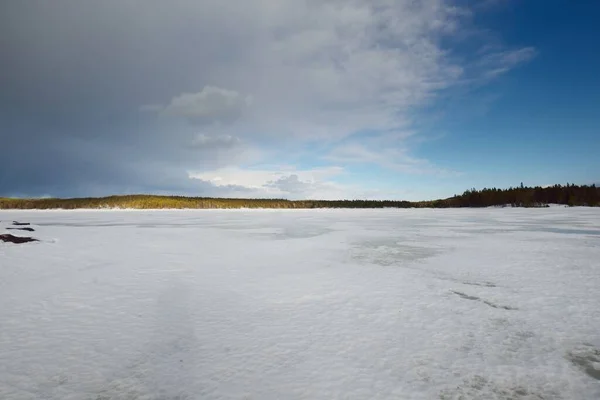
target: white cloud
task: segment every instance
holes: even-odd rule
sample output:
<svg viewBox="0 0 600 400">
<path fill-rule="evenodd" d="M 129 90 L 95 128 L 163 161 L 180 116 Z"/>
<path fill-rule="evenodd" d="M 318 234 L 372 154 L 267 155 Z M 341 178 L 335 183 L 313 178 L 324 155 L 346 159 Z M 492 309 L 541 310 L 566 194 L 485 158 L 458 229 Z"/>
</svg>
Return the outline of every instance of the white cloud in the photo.
<svg viewBox="0 0 600 400">
<path fill-rule="evenodd" d="M 213 188 L 208 195 L 224 197 L 249 198 L 322 199 L 326 200 L 345 199 L 371 199 L 376 200 L 393 199 L 404 200 L 410 198 L 415 201 L 421 199 L 410 190 L 403 190 L 367 188 L 363 185 L 355 184 L 341 184 L 334 181 L 335 177 L 345 173 L 344 169 L 340 167 L 319 168 L 300 170 L 290 166 L 273 167 L 254 170 L 233 167 L 200 173 L 189 173 L 190 181 L 196 181 Z"/>
<path fill-rule="evenodd" d="M 341 165 L 354 164 L 373 164 L 391 170 L 403 173 L 423 175 L 422 174 L 445 176 L 455 176 L 460 174 L 456 171 L 454 171 L 440 167 L 425 159 L 415 157 L 410 155 L 409 150 L 405 147 L 390 145 L 390 138 L 385 138 L 377 137 L 373 139 L 364 139 L 360 142 L 355 141 L 334 147 L 324 158 L 330 161 Z"/>
<path fill-rule="evenodd" d="M 252 93 L 254 106 L 244 120 L 243 129 L 272 136 L 336 139 L 364 129 L 389 129 L 407 123 L 409 110 L 433 100 L 437 91 L 449 87 L 461 77 L 463 68 L 449 59 L 446 50 L 439 45 L 439 39 L 457 29 L 462 15 L 461 10 L 441 0 L 426 0 L 417 2 L 410 0 L 341 1 L 249 0 L 234 10 L 217 0 L 200 2 L 201 18 L 190 11 L 190 18 L 198 17 L 213 35 L 200 38 L 199 55 L 215 37 L 224 37 L 229 41 L 212 56 L 202 56 L 204 66 L 197 72 L 206 86 L 200 93 L 184 93 L 177 95 L 164 110 L 165 114 L 189 118 L 230 120 L 239 118 L 249 99 L 239 93 Z"/>
<path fill-rule="evenodd" d="M 532 47 L 526 47 L 518 49 L 500 51 L 488 53 L 479 61 L 479 65 L 483 68 L 483 77 L 488 78 L 494 78 L 510 71 L 519 65 L 531 61 L 537 54 L 537 50 Z"/>
<path fill-rule="evenodd" d="M 201 25 L 206 34 L 198 37 L 198 57 L 202 59 L 197 80 L 205 85 L 202 91 L 177 94 L 162 113 L 194 120 L 235 122 L 235 136 L 268 139 L 272 141 L 314 140 L 335 141 L 364 130 L 374 131 L 406 128 L 413 123 L 415 110 L 434 101 L 439 92 L 474 77 L 464 76 L 472 61 L 459 62 L 450 49 L 442 46 L 442 38 L 460 31 L 462 20 L 470 16 L 470 10 L 457 7 L 448 0 L 355 0 L 351 1 L 325 0 L 300 1 L 292 0 L 248 0 L 233 8 L 219 0 L 203 0 L 196 9 L 187 3 L 189 18 Z M 489 77 L 501 70 L 505 71 L 530 58 L 534 50 L 526 48 L 485 56 L 475 74 Z M 224 39 L 220 48 L 213 47 L 215 36 Z M 249 98 L 241 93 L 252 94 L 252 107 L 248 108 Z"/>
<path fill-rule="evenodd" d="M 267 182 L 265 186 L 278 189 L 284 192 L 292 194 L 305 193 L 311 190 L 315 184 L 315 182 L 301 181 L 296 173 L 292 175 L 281 177 L 275 181 L 271 181 Z"/>
<path fill-rule="evenodd" d="M 264 186 L 268 183 L 293 174 L 303 180 L 313 182 L 334 176 L 343 173 L 343 168 L 337 167 L 318 168 L 306 170 L 298 170 L 290 166 L 280 166 L 267 169 L 244 169 L 237 167 L 227 167 L 205 172 L 190 172 L 190 177 L 206 181 L 215 182 L 216 186 L 233 185 L 237 185 L 252 188 L 259 188 Z"/>
<path fill-rule="evenodd" d="M 347 197 L 354 192 L 355 188 L 338 184 L 329 179 L 343 173 L 343 168 L 339 167 L 316 168 L 305 170 L 298 170 L 290 166 L 281 166 L 268 169 L 246 169 L 235 167 L 230 167 L 204 172 L 190 172 L 188 177 L 210 183 L 215 186 L 223 189 L 232 188 L 242 189 L 242 195 L 247 197 L 250 192 L 253 196 L 262 197 L 307 198 L 330 199 Z"/>
</svg>

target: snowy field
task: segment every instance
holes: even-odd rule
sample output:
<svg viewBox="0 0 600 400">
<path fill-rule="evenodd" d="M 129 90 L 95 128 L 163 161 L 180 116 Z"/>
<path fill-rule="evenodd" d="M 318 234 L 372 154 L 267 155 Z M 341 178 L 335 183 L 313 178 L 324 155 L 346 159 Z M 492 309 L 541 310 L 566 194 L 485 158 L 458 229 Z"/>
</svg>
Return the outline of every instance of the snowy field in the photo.
<svg viewBox="0 0 600 400">
<path fill-rule="evenodd" d="M 0 399 L 164 400 L 213 399 L 585 399 L 600 400 L 600 209 L 558 207 L 546 209 L 379 210 L 22 211 L 0 211 L 0 232 L 39 238 L 40 242 L 22 244 L 0 243 Z M 30 222 L 35 232 L 8 230 L 13 221 Z"/>
</svg>

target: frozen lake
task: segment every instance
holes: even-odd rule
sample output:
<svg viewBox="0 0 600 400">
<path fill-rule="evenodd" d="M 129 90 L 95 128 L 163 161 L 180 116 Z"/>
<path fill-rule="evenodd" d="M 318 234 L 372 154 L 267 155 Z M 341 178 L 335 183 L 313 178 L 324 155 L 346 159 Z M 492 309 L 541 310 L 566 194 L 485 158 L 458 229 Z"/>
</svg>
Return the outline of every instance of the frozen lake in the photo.
<svg viewBox="0 0 600 400">
<path fill-rule="evenodd" d="M 36 237 L 40 242 L 16 245 L 0 242 L 0 399 L 112 400 L 265 399 L 600 399 L 600 209 L 556 207 L 545 209 L 363 210 L 43 211 L 0 211 L 0 232 Z M 13 220 L 30 223 L 35 232 L 8 230 Z"/>
</svg>

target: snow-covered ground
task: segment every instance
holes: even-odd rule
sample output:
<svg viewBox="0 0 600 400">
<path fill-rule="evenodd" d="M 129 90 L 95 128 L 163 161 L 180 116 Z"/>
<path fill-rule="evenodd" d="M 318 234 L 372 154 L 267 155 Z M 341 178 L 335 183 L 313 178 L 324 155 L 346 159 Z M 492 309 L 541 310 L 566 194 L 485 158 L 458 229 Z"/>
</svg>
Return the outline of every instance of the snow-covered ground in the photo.
<svg viewBox="0 0 600 400">
<path fill-rule="evenodd" d="M 0 211 L 0 232 L 37 237 L 41 242 L 24 244 L 0 243 L 0 400 L 25 399 L 130 399 L 532 399 L 600 399 L 600 208 L 507 209 L 468 210 L 301 210 L 97 211 Z M 35 232 L 6 231 L 13 220 L 32 223 Z"/>
</svg>

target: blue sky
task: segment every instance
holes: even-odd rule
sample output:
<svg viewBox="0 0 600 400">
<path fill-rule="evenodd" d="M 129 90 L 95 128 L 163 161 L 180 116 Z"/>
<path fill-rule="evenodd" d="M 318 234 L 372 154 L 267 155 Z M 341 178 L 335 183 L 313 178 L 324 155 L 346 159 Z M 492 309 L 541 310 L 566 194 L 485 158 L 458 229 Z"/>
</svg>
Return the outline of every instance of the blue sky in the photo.
<svg viewBox="0 0 600 400">
<path fill-rule="evenodd" d="M 600 166 L 600 117 L 597 112 L 600 101 L 600 81 L 597 73 L 600 69 L 600 54 L 594 51 L 600 34 L 596 18 L 600 15 L 600 3 L 548 1 L 541 8 L 539 2 L 514 2 L 482 16 L 479 23 L 489 27 L 503 36 L 504 40 L 526 44 L 535 47 L 536 55 L 533 60 L 499 79 L 471 92 L 447 106 L 443 126 L 449 134 L 443 140 L 422 148 L 421 154 L 451 168 L 464 171 L 465 184 L 478 187 L 495 185 L 500 186 L 514 185 L 521 181 L 533 185 L 570 182 L 585 183 L 597 182 Z"/>
<path fill-rule="evenodd" d="M 598 51 L 600 3 L 550 0 L 545 2 L 508 0 L 337 1 L 253 0 L 246 1 L 192 0 L 79 3 L 60 0 L 49 2 L 3 2 L 0 6 L 1 68 L 0 133 L 4 151 L 0 163 L 0 196 L 95 196 L 126 193 L 151 193 L 238 197 L 421 199 L 444 198 L 472 188 L 600 182 L 600 150 L 600 55 Z"/>
</svg>

